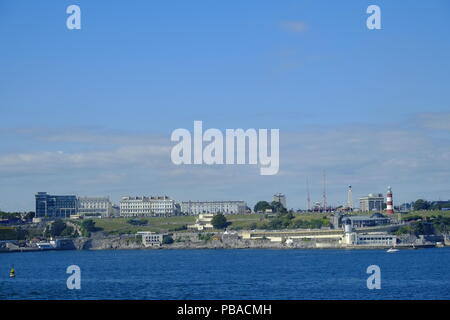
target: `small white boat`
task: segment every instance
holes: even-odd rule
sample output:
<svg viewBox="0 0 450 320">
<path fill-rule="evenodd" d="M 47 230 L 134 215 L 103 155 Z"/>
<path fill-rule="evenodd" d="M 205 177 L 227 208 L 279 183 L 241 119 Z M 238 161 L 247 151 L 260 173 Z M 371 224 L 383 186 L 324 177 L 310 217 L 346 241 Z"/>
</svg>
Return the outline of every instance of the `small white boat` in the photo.
<svg viewBox="0 0 450 320">
<path fill-rule="evenodd" d="M 388 249 L 386 252 L 391 253 L 399 251 L 400 250 L 393 248 Z"/>
</svg>

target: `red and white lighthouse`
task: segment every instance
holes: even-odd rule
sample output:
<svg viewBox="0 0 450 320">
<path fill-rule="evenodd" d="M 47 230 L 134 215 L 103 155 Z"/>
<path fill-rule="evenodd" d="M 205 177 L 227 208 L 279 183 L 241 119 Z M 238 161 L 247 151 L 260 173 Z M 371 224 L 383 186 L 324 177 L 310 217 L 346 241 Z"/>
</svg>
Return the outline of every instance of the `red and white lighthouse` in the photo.
<svg viewBox="0 0 450 320">
<path fill-rule="evenodd" d="M 386 208 L 386 213 L 389 214 L 394 214 L 393 200 L 391 187 L 389 186 L 388 188 L 386 200 L 387 207 Z"/>
</svg>

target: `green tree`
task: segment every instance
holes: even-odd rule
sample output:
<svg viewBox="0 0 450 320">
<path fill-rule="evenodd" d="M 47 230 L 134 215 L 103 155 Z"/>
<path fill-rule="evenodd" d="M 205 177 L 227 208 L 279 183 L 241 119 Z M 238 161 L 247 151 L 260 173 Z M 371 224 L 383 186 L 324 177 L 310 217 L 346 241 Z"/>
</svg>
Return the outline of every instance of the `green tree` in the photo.
<svg viewBox="0 0 450 320">
<path fill-rule="evenodd" d="M 60 235 L 64 237 L 69 237 L 73 236 L 74 230 L 74 228 L 70 226 L 66 226 L 66 228 L 62 231 Z"/>
<path fill-rule="evenodd" d="M 444 217 L 440 215 L 439 216 L 434 218 L 432 222 L 433 224 L 434 229 L 438 232 L 442 234 L 448 234 L 450 230 L 450 217 Z"/>
<path fill-rule="evenodd" d="M 165 244 L 172 244 L 174 241 L 172 237 L 173 236 L 167 235 L 163 237 L 163 239 L 162 243 Z"/>
<path fill-rule="evenodd" d="M 282 213 L 287 213 L 287 210 L 280 202 L 274 201 L 271 203 L 271 207 L 273 211 L 273 212 Z"/>
<path fill-rule="evenodd" d="M 450 208 L 450 201 L 435 201 L 430 203 L 430 209 L 433 210 L 441 210 L 443 208 Z"/>
<path fill-rule="evenodd" d="M 35 216 L 35 212 L 30 212 L 32 211 L 28 212 L 24 215 L 24 219 L 30 220 L 34 218 Z"/>
<path fill-rule="evenodd" d="M 10 212 L 0 212 L 0 218 L 5 219 L 16 219 L 20 218 L 20 213 Z"/>
<path fill-rule="evenodd" d="M 95 226 L 95 222 L 91 219 L 87 219 L 89 220 L 83 220 L 83 222 L 81 224 L 81 228 L 82 236 L 87 237 L 89 237 L 92 231 L 93 232 L 99 231 L 102 229 L 100 228 Z"/>
<path fill-rule="evenodd" d="M 409 226 L 401 226 L 395 233 L 397 235 L 410 234 L 414 233 L 412 231 L 412 228 Z"/>
<path fill-rule="evenodd" d="M 21 228 L 5 227 L 0 227 L 0 240 L 25 240 L 28 235 L 28 231 Z"/>
<path fill-rule="evenodd" d="M 188 225 L 184 224 L 183 225 L 175 227 L 168 229 L 169 232 L 173 232 L 187 230 L 187 226 Z"/>
<path fill-rule="evenodd" d="M 271 229 L 280 229 L 285 228 L 285 223 L 287 222 L 283 219 L 279 218 L 274 218 L 268 222 L 268 228 Z"/>
<path fill-rule="evenodd" d="M 272 209 L 272 206 L 266 201 L 259 201 L 254 207 L 254 212 L 260 212 L 258 211 L 265 212 L 266 210 L 267 209 Z"/>
<path fill-rule="evenodd" d="M 431 205 L 428 201 L 421 199 L 419 199 L 415 201 L 413 206 L 414 210 L 418 211 L 421 210 L 426 210 L 430 209 Z"/>
<path fill-rule="evenodd" d="M 90 232 L 98 231 L 95 225 L 95 222 L 91 219 L 87 219 L 89 220 L 84 220 L 81 224 L 82 228 L 87 231 Z"/>
<path fill-rule="evenodd" d="M 212 219 L 211 223 L 215 229 L 223 229 L 227 227 L 228 225 L 228 223 L 226 217 L 222 214 L 216 214 Z"/>
<path fill-rule="evenodd" d="M 431 223 L 425 222 L 421 221 L 423 222 L 415 222 L 411 223 L 412 233 L 413 233 L 417 236 L 418 235 L 429 235 L 434 233 L 433 226 Z"/>
<path fill-rule="evenodd" d="M 206 242 L 211 240 L 213 236 L 213 233 L 198 233 L 198 239 L 201 240 L 205 241 Z"/>
<path fill-rule="evenodd" d="M 60 236 L 66 227 L 67 227 L 65 223 L 60 219 L 58 219 L 54 221 L 54 222 L 47 226 L 46 231 L 45 229 L 44 235 L 47 237 L 55 237 Z"/>
<path fill-rule="evenodd" d="M 143 226 L 148 224 L 148 220 L 146 219 L 131 219 L 127 220 L 127 223 L 135 226 Z"/>
<path fill-rule="evenodd" d="M 422 219 L 423 218 L 419 215 L 414 215 L 407 217 L 403 218 L 404 221 L 413 221 Z"/>
</svg>

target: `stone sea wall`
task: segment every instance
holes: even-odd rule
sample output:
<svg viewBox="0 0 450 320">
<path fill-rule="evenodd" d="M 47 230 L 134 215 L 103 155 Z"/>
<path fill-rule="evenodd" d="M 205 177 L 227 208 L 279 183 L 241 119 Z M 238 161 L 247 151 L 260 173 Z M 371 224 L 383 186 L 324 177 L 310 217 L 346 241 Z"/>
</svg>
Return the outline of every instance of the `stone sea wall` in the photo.
<svg viewBox="0 0 450 320">
<path fill-rule="evenodd" d="M 321 248 L 340 248 L 341 246 L 336 242 L 295 241 L 289 244 L 277 242 L 272 242 L 269 240 L 244 240 L 236 236 L 221 236 L 215 235 L 208 239 L 204 240 L 199 238 L 197 233 L 181 233 L 173 235 L 174 241 L 172 244 L 164 244 L 160 246 L 146 247 L 141 243 L 140 237 L 136 237 L 131 235 L 113 236 L 74 239 L 74 247 L 78 250 L 116 250 L 139 249 L 146 249 L 150 250 L 159 249 L 233 249 L 258 248 L 265 249 L 300 248 L 304 249 Z"/>
</svg>

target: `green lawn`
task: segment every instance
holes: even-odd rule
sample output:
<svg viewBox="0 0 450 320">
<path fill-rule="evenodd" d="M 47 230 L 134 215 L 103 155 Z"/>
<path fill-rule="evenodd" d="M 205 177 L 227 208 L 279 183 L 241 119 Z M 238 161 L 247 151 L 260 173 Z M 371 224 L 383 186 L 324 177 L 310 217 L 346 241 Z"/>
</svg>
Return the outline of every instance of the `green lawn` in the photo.
<svg viewBox="0 0 450 320">
<path fill-rule="evenodd" d="M 450 217 L 450 211 L 445 211 L 433 210 L 427 211 L 429 210 L 423 211 L 412 211 L 408 213 L 404 214 L 402 212 L 401 217 L 405 218 L 413 216 L 418 216 L 425 217 L 438 216 L 440 215 L 444 217 Z M 365 215 L 369 216 L 373 214 L 374 213 L 362 212 L 354 212 L 349 214 L 358 215 Z M 393 217 L 397 218 L 397 212 L 395 212 Z M 381 212 L 385 215 L 387 214 L 383 212 Z"/>
<path fill-rule="evenodd" d="M 450 217 L 450 211 L 442 211 L 434 210 L 436 211 L 429 210 L 431 211 L 413 211 L 407 214 L 402 214 L 402 218 L 405 218 L 413 216 L 420 216 L 424 218 L 433 216 L 437 216 Z"/>
<path fill-rule="evenodd" d="M 143 226 L 138 226 L 132 225 L 126 222 L 131 218 L 110 218 L 94 219 L 96 226 L 102 228 L 104 232 L 115 234 L 133 234 L 139 231 L 168 232 L 172 229 L 179 228 L 187 224 L 191 224 L 195 222 L 195 217 L 191 216 L 179 216 L 175 217 L 171 217 L 163 218 L 160 217 L 142 218 L 148 221 L 148 224 Z M 135 219 L 141 219 L 140 217 Z"/>
<path fill-rule="evenodd" d="M 173 231 L 173 229 L 182 227 L 185 225 L 195 223 L 197 216 L 178 216 L 174 217 L 161 217 L 141 218 L 148 221 L 148 224 L 143 226 L 134 226 L 126 222 L 131 218 L 112 218 L 94 219 L 96 226 L 102 228 L 103 231 L 112 234 L 133 234 L 139 231 L 166 232 Z M 250 229 L 257 223 L 268 221 L 264 214 L 243 214 L 239 215 L 226 215 L 227 220 L 232 224 L 229 226 L 233 229 Z M 320 219 L 327 215 L 323 214 L 295 214 L 295 220 L 305 220 Z M 141 219 L 139 216 L 135 219 Z"/>
</svg>

